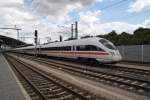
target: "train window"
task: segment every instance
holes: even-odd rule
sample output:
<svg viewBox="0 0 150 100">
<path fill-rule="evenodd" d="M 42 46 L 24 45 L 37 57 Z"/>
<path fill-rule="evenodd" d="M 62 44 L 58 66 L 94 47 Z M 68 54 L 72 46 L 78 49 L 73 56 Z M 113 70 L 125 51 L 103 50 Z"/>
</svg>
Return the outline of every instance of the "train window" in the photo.
<svg viewBox="0 0 150 100">
<path fill-rule="evenodd" d="M 71 46 L 67 46 L 63 47 L 63 50 L 66 51 L 71 51 Z"/>
<path fill-rule="evenodd" d="M 85 51 L 86 49 L 85 45 L 79 45 L 81 46 L 76 46 L 76 50 L 79 51 Z"/>
<path fill-rule="evenodd" d="M 66 46 L 62 47 L 55 47 L 43 48 L 41 49 L 43 50 L 56 51 L 71 51 L 71 46 Z"/>
<path fill-rule="evenodd" d="M 67 51 L 71 51 L 71 46 L 67 46 L 66 49 Z"/>
<path fill-rule="evenodd" d="M 86 48 L 86 50 L 91 51 L 98 51 L 96 46 L 91 45 L 87 45 Z"/>
<path fill-rule="evenodd" d="M 108 41 L 104 39 L 102 39 L 98 41 L 103 44 L 108 43 Z"/>
<path fill-rule="evenodd" d="M 56 47 L 49 47 L 47 48 L 41 48 L 41 50 L 47 50 L 52 51 L 56 50 Z"/>
<path fill-rule="evenodd" d="M 97 47 L 97 51 L 105 51 L 99 47 Z"/>
<path fill-rule="evenodd" d="M 45 50 L 55 51 L 58 51 L 60 49 L 57 47 L 50 47 Z"/>
<path fill-rule="evenodd" d="M 63 46 L 65 47 L 60 47 L 60 49 L 58 50 L 65 51 L 71 51 L 71 46 Z"/>
<path fill-rule="evenodd" d="M 82 46 L 77 46 L 76 50 L 77 48 L 77 51 L 104 51 L 102 49 L 96 46 L 90 45 L 80 45 Z"/>
<path fill-rule="evenodd" d="M 100 44 L 101 43 L 106 47 L 110 49 L 115 50 L 116 48 L 114 45 L 107 40 L 103 39 L 99 40 Z"/>
<path fill-rule="evenodd" d="M 51 50 L 52 51 L 57 49 L 55 47 L 51 47 L 46 49 L 47 50 Z"/>
</svg>

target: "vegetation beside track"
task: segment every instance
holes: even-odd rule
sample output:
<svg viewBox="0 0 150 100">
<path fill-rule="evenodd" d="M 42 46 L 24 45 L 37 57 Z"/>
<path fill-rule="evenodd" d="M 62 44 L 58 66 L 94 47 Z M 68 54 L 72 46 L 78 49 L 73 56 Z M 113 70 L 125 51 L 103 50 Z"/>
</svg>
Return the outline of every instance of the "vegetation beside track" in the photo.
<svg viewBox="0 0 150 100">
<path fill-rule="evenodd" d="M 115 30 L 105 35 L 98 35 L 98 37 L 106 38 L 107 39 L 111 41 L 116 45 L 118 46 L 119 45 L 139 45 L 146 44 L 150 44 L 150 29 L 148 28 L 139 28 L 132 33 L 134 34 L 132 34 L 125 32 L 120 33 L 122 34 L 118 34 Z"/>
</svg>

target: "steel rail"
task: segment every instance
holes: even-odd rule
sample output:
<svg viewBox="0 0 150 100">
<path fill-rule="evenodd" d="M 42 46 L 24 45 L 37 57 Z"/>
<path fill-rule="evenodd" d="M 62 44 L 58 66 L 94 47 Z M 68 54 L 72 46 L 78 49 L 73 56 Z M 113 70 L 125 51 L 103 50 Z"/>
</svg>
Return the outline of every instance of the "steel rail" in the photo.
<svg viewBox="0 0 150 100">
<path fill-rule="evenodd" d="M 149 81 L 142 79 L 140 79 L 122 75 L 104 71 L 92 71 L 90 68 L 90 71 L 87 67 L 86 69 L 81 67 L 82 66 L 76 66 L 64 64 L 56 62 L 50 62 L 49 60 L 45 60 L 32 58 L 32 60 L 33 60 L 44 63 L 50 65 L 51 65 L 51 67 L 59 69 L 59 70 L 63 70 L 71 73 L 76 73 L 76 74 L 78 73 L 83 76 L 88 78 L 92 77 L 91 78 L 97 81 L 106 80 L 106 82 L 109 81 L 109 83 L 113 83 L 112 82 L 116 84 L 116 83 L 121 84 L 119 85 L 124 87 L 120 87 L 128 90 L 134 91 L 138 93 L 150 96 L 150 85 Z M 123 86 L 123 85 L 127 86 L 127 88 Z M 131 81 L 128 81 L 129 80 Z M 135 90 L 132 90 L 133 89 Z M 141 91 L 138 91 L 139 90 Z M 141 92 L 142 91 L 144 92 Z"/>
<path fill-rule="evenodd" d="M 79 97 L 79 100 L 88 100 L 88 99 L 85 95 L 85 98 L 82 93 L 82 95 L 73 91 L 74 90 L 71 90 L 62 85 L 57 82 L 56 82 L 53 80 L 47 77 L 48 76 L 44 74 L 37 70 L 36 71 L 34 67 L 34 69 L 30 67 L 28 66 L 30 65 L 28 65 L 23 62 L 20 61 L 16 64 L 18 65 L 14 67 L 18 70 L 19 73 L 23 75 L 24 78 L 29 82 L 30 82 L 29 85 L 30 84 L 34 86 L 33 87 L 38 91 L 38 94 L 42 95 L 43 97 L 42 96 L 43 100 L 47 100 L 46 96 L 45 98 L 42 94 L 40 94 L 41 92 L 41 90 L 38 90 L 35 85 L 32 84 L 34 83 L 32 83 L 29 81 L 32 81 L 27 78 L 29 77 L 26 77 L 27 73 L 26 75 L 24 74 L 23 73 L 23 72 L 18 69 L 17 66 L 19 66 L 19 63 L 22 64 L 20 66 L 29 67 L 27 68 L 29 69 L 36 72 L 37 73 L 43 77 L 44 77 L 52 81 L 53 81 L 54 84 L 58 84 L 56 85 L 66 90 L 66 91 L 70 91 L 69 92 L 77 97 Z M 15 62 L 14 59 L 13 62 Z M 26 70 L 27 70 L 27 69 L 23 69 Z M 23 68 L 24 67 L 22 67 L 22 68 Z M 60 80 L 59 79 L 59 81 L 60 81 Z M 86 94 L 86 93 L 85 92 L 85 94 Z"/>
</svg>

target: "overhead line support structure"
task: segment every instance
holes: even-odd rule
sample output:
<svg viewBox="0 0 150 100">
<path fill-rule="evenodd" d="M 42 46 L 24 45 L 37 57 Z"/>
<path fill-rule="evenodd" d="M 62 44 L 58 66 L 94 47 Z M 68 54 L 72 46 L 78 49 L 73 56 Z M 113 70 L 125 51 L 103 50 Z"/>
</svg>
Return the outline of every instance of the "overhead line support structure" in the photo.
<svg viewBox="0 0 150 100">
<path fill-rule="evenodd" d="M 1 29 L 6 30 L 10 30 L 8 29 L 12 30 L 16 30 L 17 32 L 17 38 L 19 41 L 19 30 L 22 30 L 18 28 L 17 29 L 15 25 L 15 28 L 0 28 Z"/>
</svg>

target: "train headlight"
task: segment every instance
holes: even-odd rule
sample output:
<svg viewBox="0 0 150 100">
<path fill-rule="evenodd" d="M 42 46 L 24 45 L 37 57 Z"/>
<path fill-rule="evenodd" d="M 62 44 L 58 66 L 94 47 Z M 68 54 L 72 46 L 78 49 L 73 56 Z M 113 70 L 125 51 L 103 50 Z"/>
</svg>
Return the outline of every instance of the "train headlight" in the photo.
<svg viewBox="0 0 150 100">
<path fill-rule="evenodd" d="M 115 54 L 114 52 L 110 52 L 113 57 Z"/>
</svg>

